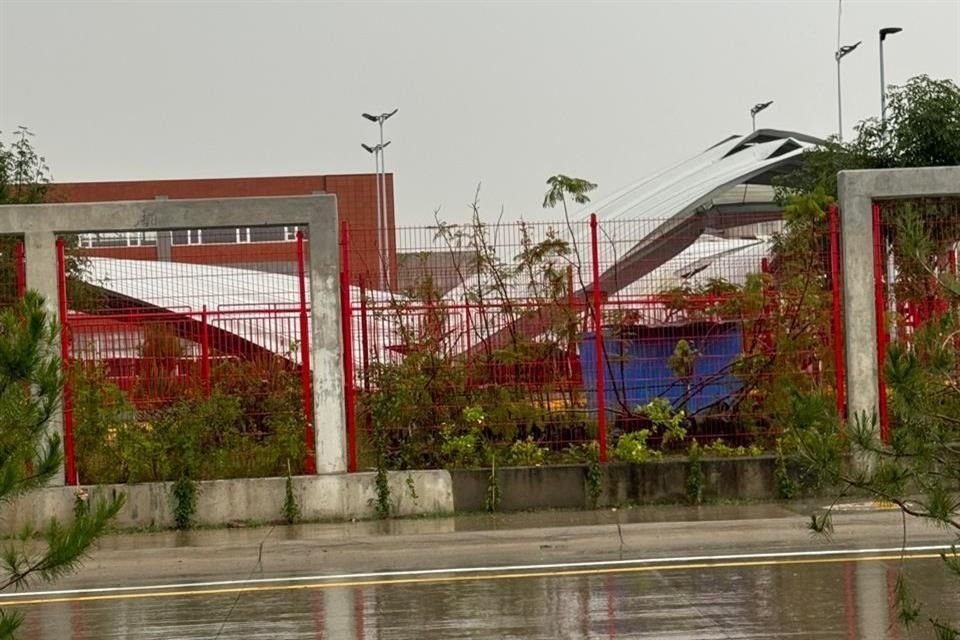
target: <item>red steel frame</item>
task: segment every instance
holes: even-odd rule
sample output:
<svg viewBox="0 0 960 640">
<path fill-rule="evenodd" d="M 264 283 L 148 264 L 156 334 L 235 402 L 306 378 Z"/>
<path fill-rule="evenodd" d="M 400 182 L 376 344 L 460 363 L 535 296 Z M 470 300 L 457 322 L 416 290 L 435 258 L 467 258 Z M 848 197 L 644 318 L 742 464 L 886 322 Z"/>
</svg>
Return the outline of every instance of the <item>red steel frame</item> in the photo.
<svg viewBox="0 0 960 640">
<path fill-rule="evenodd" d="M 25 295 L 26 289 L 25 256 L 24 246 L 23 242 L 17 242 L 15 249 L 16 271 L 16 277 L 17 295 L 18 299 L 22 299 Z"/>
<path fill-rule="evenodd" d="M 341 275 L 340 285 L 341 293 L 341 314 L 345 403 L 345 414 L 348 456 L 347 466 L 348 472 L 355 472 L 357 468 L 357 458 L 355 412 L 355 406 L 356 396 L 354 378 L 352 323 L 352 303 L 350 293 L 349 262 L 348 258 L 349 234 L 347 222 L 342 222 L 341 227 L 340 243 Z"/>
<path fill-rule="evenodd" d="M 888 404 L 886 395 L 885 364 L 887 348 L 889 339 L 886 319 L 886 297 L 884 285 L 883 248 L 883 241 L 881 225 L 881 210 L 879 205 L 874 203 L 872 207 L 872 219 L 874 246 L 875 309 L 876 319 L 877 349 L 878 379 L 878 405 L 881 439 L 885 444 L 890 442 Z"/>
<path fill-rule="evenodd" d="M 590 219 L 593 284 L 592 288 L 593 320 L 595 343 L 597 387 L 596 391 L 597 399 L 599 454 L 599 462 L 607 462 L 606 415 L 604 380 L 604 354 L 602 330 L 599 253 L 598 234 L 598 222 L 596 214 L 592 213 Z"/>
<path fill-rule="evenodd" d="M 348 470 L 356 471 L 356 389 L 358 382 L 366 393 L 371 392 L 372 385 L 369 375 L 371 351 L 386 346 L 377 344 L 381 338 L 367 326 L 371 316 L 380 305 L 367 297 L 367 284 L 361 273 L 359 302 L 353 300 L 348 285 L 350 272 L 344 258 L 350 239 L 346 224 L 340 229 L 341 257 L 341 292 L 345 397 L 348 445 Z M 604 335 L 603 316 L 604 306 L 611 304 L 602 288 L 601 274 L 604 270 L 599 243 L 600 224 L 596 214 L 589 219 L 590 230 L 592 291 L 589 285 L 582 287 L 584 293 L 574 296 L 572 267 L 567 274 L 569 296 L 567 302 L 570 308 L 583 310 L 585 324 L 594 332 L 596 387 L 588 392 L 596 397 L 598 457 L 603 463 L 608 460 L 606 389 L 608 364 L 605 343 L 610 337 Z M 836 405 L 842 419 L 846 410 L 845 369 L 842 334 L 842 296 L 839 216 L 836 207 L 831 207 L 829 213 L 829 265 L 832 287 L 832 316 L 827 317 L 833 335 L 832 354 L 836 377 Z M 443 302 L 443 310 L 457 318 L 466 344 L 466 357 L 477 347 L 474 334 L 475 312 L 483 313 L 483 307 L 466 298 L 459 302 Z M 627 298 L 617 297 L 617 304 L 664 306 L 672 300 L 670 294 L 634 294 Z M 435 302 L 404 304 L 404 312 L 413 316 L 434 311 Z M 509 301 L 510 308 L 516 311 L 540 309 L 544 303 L 534 300 L 517 299 Z M 772 292 L 765 290 L 764 316 L 770 313 L 776 304 Z M 711 294 L 702 301 L 704 307 L 722 303 L 725 299 L 724 294 Z M 352 334 L 360 331 L 360 363 L 355 362 L 357 355 L 354 348 Z M 760 262 L 761 272 L 773 273 L 769 257 L 764 257 Z M 363 380 L 355 379 L 355 369 L 358 365 L 363 367 Z M 353 328 L 354 313 L 358 314 L 359 327 Z M 773 337 L 761 335 L 761 339 L 768 343 Z M 571 355 L 571 368 L 577 365 L 576 358 Z M 586 318 L 592 313 L 592 323 Z"/>
<path fill-rule="evenodd" d="M 204 394 L 208 397 L 211 391 L 210 370 L 210 361 L 209 338 L 208 326 L 209 322 L 207 306 L 205 304 L 202 308 L 201 319 L 201 378 Z"/>
<path fill-rule="evenodd" d="M 72 400 L 69 380 L 70 366 L 70 329 L 68 318 L 66 280 L 65 247 L 64 240 L 58 237 L 56 245 L 58 268 L 58 289 L 61 344 L 61 359 L 64 376 L 62 416 L 64 434 L 65 482 L 68 486 L 75 486 L 78 480 L 75 465 Z"/>
<path fill-rule="evenodd" d="M 305 423 L 305 470 L 307 474 L 316 474 L 315 453 L 315 435 L 313 423 L 313 411 L 310 357 L 310 340 L 308 319 L 305 265 L 304 237 L 303 232 L 298 230 L 296 235 L 297 249 L 299 300 L 299 318 L 301 369 L 301 377 Z"/>
<path fill-rule="evenodd" d="M 844 345 L 842 338 L 843 334 L 842 315 L 842 284 L 839 233 L 839 213 L 836 205 L 830 205 L 829 210 L 830 237 L 831 282 L 833 313 L 832 320 L 834 359 L 836 383 L 836 403 L 838 415 L 842 422 L 846 416 L 845 383 L 845 369 L 843 349 Z"/>
</svg>

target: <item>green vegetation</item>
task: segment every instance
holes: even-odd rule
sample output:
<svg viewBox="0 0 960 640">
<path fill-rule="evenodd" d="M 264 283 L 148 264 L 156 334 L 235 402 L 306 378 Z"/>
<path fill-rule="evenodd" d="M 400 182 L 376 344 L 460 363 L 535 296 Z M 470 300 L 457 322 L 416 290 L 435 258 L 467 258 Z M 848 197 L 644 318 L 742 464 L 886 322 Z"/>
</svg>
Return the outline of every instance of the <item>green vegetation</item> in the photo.
<svg viewBox="0 0 960 640">
<path fill-rule="evenodd" d="M 904 546 L 907 542 L 905 520 L 911 516 L 946 528 L 960 538 L 960 502 L 956 499 L 960 469 L 960 385 L 957 337 L 960 333 L 960 284 L 948 268 L 948 251 L 960 238 L 959 202 L 944 200 L 904 201 L 883 209 L 885 244 L 889 242 L 897 269 L 894 288 L 898 301 L 938 300 L 944 304 L 906 335 L 889 345 L 884 366 L 890 414 L 890 441 L 881 442 L 877 415 L 851 415 L 844 426 L 837 417 L 830 388 L 803 389 L 785 385 L 786 396 L 778 414 L 785 428 L 785 439 L 777 446 L 779 491 L 786 497 L 795 494 L 795 486 L 786 483 L 786 455 L 795 451 L 805 471 L 826 487 L 838 487 L 839 498 L 851 493 L 866 494 L 899 507 L 903 520 Z M 825 198 L 836 193 L 836 171 L 843 169 L 960 165 L 960 88 L 950 80 L 936 81 L 920 75 L 892 92 L 886 124 L 874 118 L 859 124 L 857 139 L 846 145 L 834 142 L 806 155 L 803 169 L 783 180 L 784 195 L 794 202 Z M 901 574 L 894 593 L 900 623 L 908 627 L 922 621 L 924 611 Z M 939 639 L 960 639 L 960 632 L 944 620 L 926 618 Z M 824 535 L 833 531 L 832 508 L 811 518 L 811 529 Z M 960 578 L 960 558 L 955 547 L 943 556 L 945 570 Z M 823 227 L 824 221 L 818 217 L 808 220 L 805 228 Z"/>
<path fill-rule="evenodd" d="M 195 480 L 286 475 L 288 468 L 301 473 L 305 452 L 299 377 L 280 362 L 226 362 L 214 367 L 210 377 L 215 381 L 208 396 L 193 385 L 174 387 L 174 382 L 153 359 L 148 375 L 138 379 L 135 403 L 111 381 L 103 367 L 77 366 L 71 373 L 78 472 L 82 483 L 96 484 L 175 480 L 185 477 Z M 162 402 L 153 393 L 161 388 L 168 391 Z"/>
<path fill-rule="evenodd" d="M 183 475 L 174 482 L 171 491 L 171 498 L 175 529 L 184 530 L 192 528 L 196 512 L 199 488 L 195 480 Z"/>
<path fill-rule="evenodd" d="M 62 467 L 63 460 L 60 437 L 51 428 L 51 419 L 59 407 L 63 378 L 56 348 L 58 337 L 57 329 L 45 311 L 44 300 L 33 292 L 27 292 L 25 298 L 17 305 L 0 312 L 0 504 L 5 505 L 48 483 Z M 93 544 L 107 529 L 124 502 L 123 496 L 110 500 L 96 498 L 75 508 L 72 523 L 51 521 L 43 534 L 27 529 L 18 538 L 6 542 L 0 553 L 3 571 L 0 581 L 0 591 L 28 587 L 33 581 L 50 582 L 76 570 Z M 22 615 L 0 610 L 0 637 L 11 637 L 22 622 Z"/>
<path fill-rule="evenodd" d="M 294 492 L 292 475 L 289 465 L 285 483 L 285 488 L 284 501 L 282 509 L 282 516 L 284 521 L 288 524 L 295 524 L 301 519 L 301 512 L 300 505 Z"/>
<path fill-rule="evenodd" d="M 686 484 L 687 497 L 690 503 L 696 505 L 700 504 L 703 500 L 704 477 L 702 461 L 703 453 L 695 438 L 690 445 L 688 456 L 688 466 Z"/>
</svg>

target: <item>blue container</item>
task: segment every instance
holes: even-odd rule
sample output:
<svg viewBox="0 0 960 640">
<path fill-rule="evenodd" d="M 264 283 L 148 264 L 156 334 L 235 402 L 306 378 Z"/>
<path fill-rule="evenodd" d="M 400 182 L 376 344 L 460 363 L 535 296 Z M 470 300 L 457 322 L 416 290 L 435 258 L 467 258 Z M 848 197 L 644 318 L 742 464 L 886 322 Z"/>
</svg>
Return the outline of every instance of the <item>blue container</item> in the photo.
<svg viewBox="0 0 960 640">
<path fill-rule="evenodd" d="M 685 325 L 650 327 L 637 326 L 603 330 L 605 399 L 607 412 L 632 411 L 658 397 L 667 398 L 677 409 L 689 386 L 692 392 L 686 403 L 687 412 L 692 413 L 732 397 L 742 386 L 742 382 L 730 373 L 730 364 L 743 352 L 743 340 L 739 323 L 694 323 Z M 596 410 L 596 386 L 597 382 L 595 337 L 593 331 L 583 334 L 580 345 L 582 375 L 589 408 Z M 690 381 L 679 380 L 667 365 L 680 339 L 684 339 L 698 352 Z"/>
</svg>

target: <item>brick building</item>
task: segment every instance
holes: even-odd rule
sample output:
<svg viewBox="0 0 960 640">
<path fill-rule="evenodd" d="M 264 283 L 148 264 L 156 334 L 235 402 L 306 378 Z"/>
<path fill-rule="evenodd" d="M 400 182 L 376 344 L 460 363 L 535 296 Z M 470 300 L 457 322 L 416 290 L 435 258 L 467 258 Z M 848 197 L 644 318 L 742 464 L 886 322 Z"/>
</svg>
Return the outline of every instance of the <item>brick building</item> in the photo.
<svg viewBox="0 0 960 640">
<path fill-rule="evenodd" d="M 50 201 L 72 203 L 159 199 L 183 199 L 305 195 L 322 192 L 336 195 L 339 216 L 351 229 L 349 247 L 350 274 L 355 284 L 364 273 L 369 284 L 380 283 L 382 262 L 377 230 L 376 174 L 350 174 L 235 178 L 64 183 L 51 184 Z M 203 221 L 197 220 L 198 228 L 161 232 L 139 232 L 103 234 L 85 234 L 79 239 L 84 252 L 92 256 L 224 265 L 292 274 L 296 269 L 296 227 L 278 227 L 219 229 L 202 229 Z M 384 255 L 388 257 L 390 279 L 395 285 L 397 272 L 394 219 L 393 174 L 386 174 L 387 245 Z"/>
</svg>

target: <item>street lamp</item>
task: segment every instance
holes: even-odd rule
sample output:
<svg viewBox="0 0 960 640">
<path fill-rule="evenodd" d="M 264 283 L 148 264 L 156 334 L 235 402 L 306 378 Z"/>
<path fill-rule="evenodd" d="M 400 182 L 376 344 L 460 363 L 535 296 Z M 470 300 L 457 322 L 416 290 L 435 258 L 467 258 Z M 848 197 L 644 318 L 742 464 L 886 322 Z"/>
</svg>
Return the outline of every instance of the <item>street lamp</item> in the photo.
<svg viewBox="0 0 960 640">
<path fill-rule="evenodd" d="M 880 28 L 879 35 L 880 69 L 881 95 L 881 121 L 885 126 L 886 86 L 884 72 L 884 42 L 887 36 L 901 32 L 903 28 L 895 27 Z"/>
<path fill-rule="evenodd" d="M 852 45 L 845 45 L 840 47 L 835 53 L 835 57 L 837 64 L 838 107 L 838 139 L 841 143 L 843 139 L 842 112 L 842 100 L 841 81 L 840 62 L 844 57 L 855 50 L 863 41 L 859 41 Z"/>
<path fill-rule="evenodd" d="M 398 109 L 393 110 L 376 115 L 365 112 L 361 114 L 363 118 L 379 125 L 380 143 L 376 148 L 379 152 L 380 162 L 378 163 L 377 186 L 378 225 L 380 229 L 379 237 L 382 254 L 387 250 L 387 212 L 385 166 L 385 155 L 384 151 L 389 142 L 384 143 L 383 134 L 383 123 L 397 113 Z M 385 261 L 386 256 L 381 256 L 382 267 L 386 270 Z M 385 274 L 381 280 L 381 285 L 387 284 Z"/>
<path fill-rule="evenodd" d="M 767 108 L 774 103 L 772 100 L 767 102 L 757 104 L 750 109 L 750 114 L 752 118 L 752 124 L 754 133 L 756 130 L 756 115 Z"/>
<path fill-rule="evenodd" d="M 379 251 L 377 252 L 381 255 L 380 266 L 380 280 L 381 286 L 385 279 L 386 270 L 383 247 L 386 235 L 384 222 L 381 213 L 380 180 L 380 173 L 383 151 L 391 142 L 390 141 L 372 146 L 361 142 L 361 147 L 369 153 L 373 155 L 375 160 L 375 174 L 377 181 L 377 221 L 378 231 L 377 235 Z"/>
</svg>

